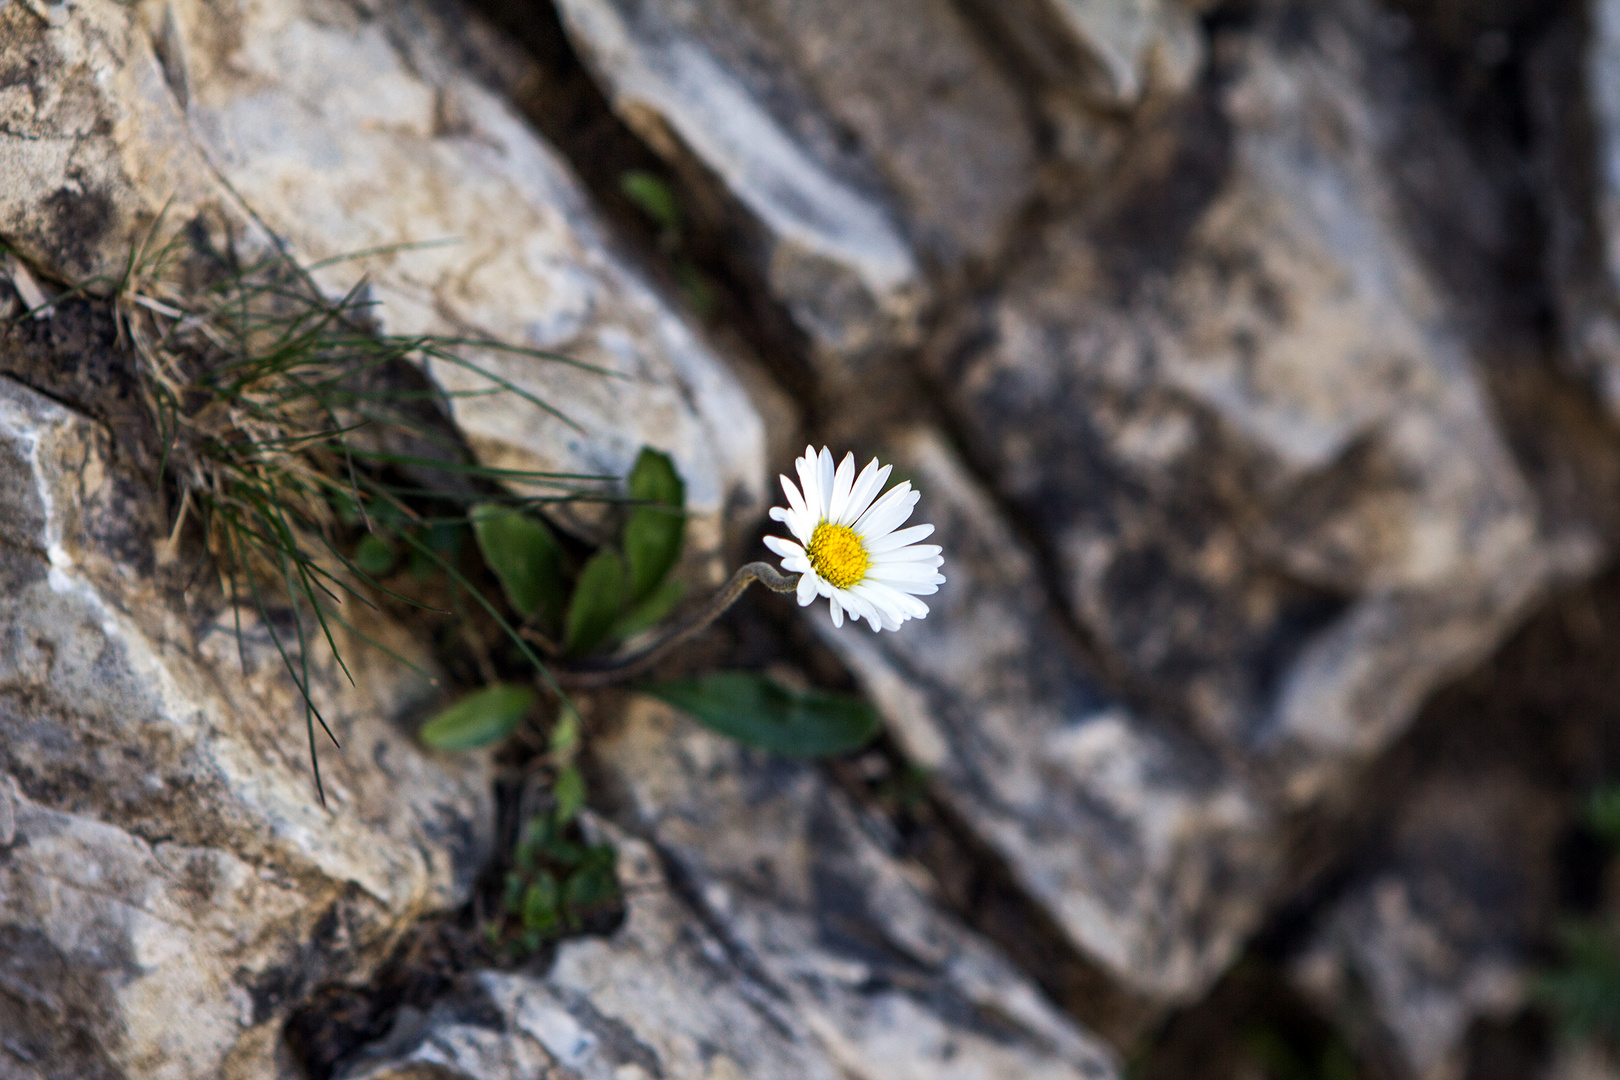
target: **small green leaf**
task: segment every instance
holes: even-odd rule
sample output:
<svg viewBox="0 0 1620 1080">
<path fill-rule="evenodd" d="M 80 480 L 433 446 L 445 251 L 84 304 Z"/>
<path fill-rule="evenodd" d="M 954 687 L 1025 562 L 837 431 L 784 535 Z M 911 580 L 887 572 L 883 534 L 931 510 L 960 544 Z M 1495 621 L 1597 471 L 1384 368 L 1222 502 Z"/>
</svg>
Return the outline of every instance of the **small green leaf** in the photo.
<svg viewBox="0 0 1620 1080">
<path fill-rule="evenodd" d="M 550 872 L 543 870 L 537 873 L 525 892 L 522 907 L 522 920 L 526 929 L 543 933 L 553 930 L 558 922 L 560 891 L 556 879 Z"/>
<path fill-rule="evenodd" d="M 681 214 L 678 202 L 670 187 L 656 174 L 643 170 L 627 170 L 620 176 L 620 191 L 653 221 L 667 230 L 678 230 L 681 225 Z"/>
<path fill-rule="evenodd" d="M 586 786 L 583 776 L 578 768 L 570 765 L 560 771 L 553 786 L 553 796 L 555 800 L 554 819 L 559 825 L 571 821 L 584 805 L 586 793 Z"/>
<path fill-rule="evenodd" d="M 565 703 L 560 710 L 549 737 L 549 749 L 553 754 L 567 755 L 576 748 L 580 739 L 579 719 L 577 713 Z"/>
<path fill-rule="evenodd" d="M 1620 847 L 1620 784 L 1614 784 L 1597 789 L 1588 798 L 1586 809 L 1586 818 L 1588 826 L 1612 847 Z"/>
<path fill-rule="evenodd" d="M 650 595 L 664 579 L 679 558 L 684 532 L 684 486 L 670 457 L 644 446 L 628 478 L 629 495 L 640 504 L 630 514 L 624 532 L 624 547 L 631 575 L 632 600 L 639 601 Z"/>
<path fill-rule="evenodd" d="M 563 574 L 563 551 L 548 527 L 538 519 L 496 504 L 481 504 L 472 508 L 470 515 L 478 545 L 486 563 L 500 581 L 505 594 L 512 607 L 526 618 L 539 612 L 548 625 L 555 625 L 560 616 L 566 586 Z"/>
<path fill-rule="evenodd" d="M 436 715 L 421 728 L 418 736 L 425 745 L 441 750 L 467 750 L 489 745 L 507 736 L 522 722 L 534 699 L 534 692 L 527 687 L 503 684 L 497 684 L 468 695 Z"/>
<path fill-rule="evenodd" d="M 619 619 L 624 606 L 627 583 L 624 560 L 613 549 L 603 548 L 587 562 L 576 585 L 568 613 L 564 648 L 571 656 L 589 652 L 608 638 Z"/>
<path fill-rule="evenodd" d="M 645 688 L 646 692 L 688 713 L 709 728 L 745 744 L 790 757 L 812 757 L 838 755 L 861 747 L 877 734 L 881 724 L 875 709 L 857 697 L 817 690 L 803 691 L 791 690 L 763 676 L 751 673 L 719 672 L 696 680 L 658 683 Z"/>
<path fill-rule="evenodd" d="M 372 533 L 363 537 L 357 546 L 353 558 L 354 565 L 369 577 L 377 578 L 388 574 L 397 561 L 397 552 L 393 544 L 377 534 Z"/>
<path fill-rule="evenodd" d="M 685 593 L 685 583 L 677 578 L 667 578 L 664 582 L 651 593 L 639 601 L 621 619 L 613 631 L 616 638 L 628 638 L 661 622 L 678 604 Z"/>
</svg>

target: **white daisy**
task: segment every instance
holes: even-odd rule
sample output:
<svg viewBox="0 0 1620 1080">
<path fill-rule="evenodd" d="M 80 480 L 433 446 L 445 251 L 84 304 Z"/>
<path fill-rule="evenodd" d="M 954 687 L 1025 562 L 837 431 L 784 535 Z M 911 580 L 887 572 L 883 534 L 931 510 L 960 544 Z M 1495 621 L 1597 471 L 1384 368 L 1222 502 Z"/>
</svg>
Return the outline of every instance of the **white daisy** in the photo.
<svg viewBox="0 0 1620 1080">
<path fill-rule="evenodd" d="M 856 477 L 854 455 L 849 453 L 835 471 L 831 450 L 808 447 L 804 456 L 795 461 L 803 492 L 784 475 L 780 478 L 789 506 L 771 509 L 770 518 L 785 523 L 799 542 L 772 536 L 764 538 L 768 547 L 782 558 L 783 570 L 801 574 L 796 593 L 800 606 L 808 606 L 818 594 L 829 598 L 833 625 L 841 627 L 845 610 L 855 619 L 865 618 L 874 629 L 897 630 L 906 619 L 927 617 L 928 607 L 917 596 L 933 594 L 946 579 L 937 572 L 943 561 L 940 546 L 917 544 L 935 530 L 931 524 L 898 529 L 909 517 L 919 497 L 907 480 L 876 498 L 893 467 L 879 467 L 876 458 Z"/>
</svg>

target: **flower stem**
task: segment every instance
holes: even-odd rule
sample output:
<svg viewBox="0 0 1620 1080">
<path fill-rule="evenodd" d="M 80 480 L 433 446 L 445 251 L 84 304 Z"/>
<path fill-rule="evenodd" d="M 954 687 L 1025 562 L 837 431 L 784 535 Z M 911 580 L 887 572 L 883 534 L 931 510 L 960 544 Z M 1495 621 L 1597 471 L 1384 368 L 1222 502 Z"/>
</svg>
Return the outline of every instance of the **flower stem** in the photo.
<svg viewBox="0 0 1620 1080">
<path fill-rule="evenodd" d="M 573 689 L 594 689 L 616 684 L 641 674 L 676 647 L 708 628 L 736 602 L 751 585 L 757 582 L 778 593 L 790 593 L 796 590 L 801 575 L 784 575 L 765 562 L 753 562 L 740 567 L 725 584 L 692 616 L 643 648 L 629 654 L 598 661 L 588 661 L 575 666 L 553 665 L 552 670 L 560 686 Z"/>
</svg>

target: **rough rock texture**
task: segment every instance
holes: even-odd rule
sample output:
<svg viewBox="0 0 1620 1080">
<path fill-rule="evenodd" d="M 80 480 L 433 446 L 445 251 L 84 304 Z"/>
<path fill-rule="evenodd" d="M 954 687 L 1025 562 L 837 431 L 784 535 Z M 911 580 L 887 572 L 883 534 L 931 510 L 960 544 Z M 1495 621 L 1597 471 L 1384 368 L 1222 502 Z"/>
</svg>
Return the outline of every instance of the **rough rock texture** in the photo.
<svg viewBox="0 0 1620 1080">
<path fill-rule="evenodd" d="M 1128 707 L 1089 676 L 1070 635 L 1047 606 L 1033 559 L 937 436 L 916 428 L 891 435 L 885 453 L 924 493 L 917 519 L 935 523 L 940 544 L 950 552 L 950 582 L 934 600 L 929 618 L 893 635 L 834 630 L 824 612 L 815 619 L 824 641 L 846 659 L 880 709 L 907 756 L 930 772 L 934 792 L 1003 860 L 1024 890 L 1050 910 L 1081 952 L 1133 995 L 1161 1002 L 1187 1000 L 1213 981 L 1257 923 L 1278 854 L 1268 814 L 1249 786 L 1191 740 Z"/>
<path fill-rule="evenodd" d="M 1349 765 L 1378 752 L 1410 721 L 1427 691 L 1481 658 L 1557 570 L 1590 568 L 1596 541 L 1543 535 L 1536 503 L 1501 437 L 1463 339 L 1450 325 L 1445 296 L 1409 246 L 1382 168 L 1385 132 L 1367 91 L 1374 12 L 1356 3 L 1306 8 L 1221 37 L 1217 88 L 1173 119 L 1172 153 L 1144 151 L 1111 191 L 1050 228 L 1002 290 L 932 352 L 932 367 L 977 459 L 1051 552 L 1072 617 L 1141 685 L 1179 699 L 1212 744 L 1261 760 L 1288 803 L 1302 806 L 1333 787 Z"/>
<path fill-rule="evenodd" d="M 302 707 L 266 635 L 250 623 L 243 628 L 248 670 L 244 678 L 229 614 L 177 606 L 153 578 L 153 547 L 141 501 L 110 464 L 105 430 L 7 378 L 0 378 L 0 860 L 0 1072 L 15 1077 L 271 1077 L 281 1018 L 309 989 L 334 976 L 361 977 L 413 919 L 464 901 L 490 846 L 493 820 L 488 769 L 478 756 L 449 760 L 425 755 L 398 723 L 432 700 L 426 682 L 373 650 L 349 650 L 357 685 L 349 688 L 327 656 L 312 663 L 318 696 L 345 751 L 322 758 L 330 810 L 316 802 L 302 731 Z M 418 649 L 397 629 L 373 629 L 408 653 Z"/>
<path fill-rule="evenodd" d="M 633 699 L 613 731 L 593 743 L 593 754 L 630 827 L 643 834 L 670 860 L 705 923 L 721 935 L 742 965 L 788 1002 L 848 1077 L 864 1080 L 1094 1080 L 1115 1074 L 1108 1052 L 1064 1018 L 999 954 L 940 909 L 920 873 L 891 857 L 853 803 L 815 767 L 745 750 L 649 698 Z"/>
<path fill-rule="evenodd" d="M 995 21 L 1041 77 L 1078 95 L 1094 106 L 1115 109 L 1134 107 L 1151 93 L 1173 97 L 1189 89 L 1200 71 L 1206 47 L 1193 9 L 1201 5 L 1184 0 L 1015 0 L 998 3 L 976 0 L 986 17 Z"/>
<path fill-rule="evenodd" d="M 1011 80 L 948 0 L 907 0 L 879 5 L 852 5 L 822 0 L 739 0 L 700 4 L 611 0 L 564 0 L 559 6 L 573 40 L 626 121 L 707 190 L 717 186 L 752 235 L 749 266 L 808 338 L 818 371 L 834 393 L 858 379 L 866 395 L 881 387 L 894 350 L 914 344 L 931 290 L 924 273 L 931 265 L 952 276 L 997 254 L 1035 188 L 1035 131 Z"/>
<path fill-rule="evenodd" d="M 742 388 L 720 361 L 613 251 L 568 169 L 502 97 L 524 66 L 466 14 L 440 5 L 357 5 L 266 0 L 225 9 L 190 0 L 154 1 L 134 8 L 106 0 L 73 3 L 60 27 L 46 24 L 21 4 L 0 11 L 0 69 L 17 73 L 0 98 L 0 232 L 48 271 L 73 279 L 120 272 L 138 235 L 173 194 L 168 220 L 179 224 L 208 209 L 221 216 L 232 239 L 251 253 L 269 229 L 304 260 L 343 259 L 320 272 L 335 292 L 368 275 L 385 330 L 462 335 L 558 353 L 614 373 L 608 377 L 553 360 L 473 349 L 469 359 L 562 413 L 572 425 L 508 393 L 455 398 L 454 417 L 485 462 L 502 467 L 622 475 L 644 442 L 671 452 L 686 480 L 696 545 L 713 550 L 723 507 L 760 501 L 763 429 Z M 488 390 L 492 383 L 467 369 L 436 361 L 431 372 L 447 390 Z M 417 244 L 351 260 L 357 251 Z"/>
<path fill-rule="evenodd" d="M 1433 778 L 1416 790 L 1397 815 L 1393 839 L 1384 857 L 1321 918 L 1318 933 L 1294 964 L 1295 982 L 1357 1036 L 1365 1054 L 1387 1062 L 1392 1075 L 1441 1080 L 1464 1075 L 1468 1028 L 1479 1018 L 1511 1019 L 1524 1005 L 1537 915 L 1545 915 L 1550 897 L 1539 895 L 1553 879 L 1551 854 L 1560 817 L 1557 799 L 1502 766 Z"/>
<path fill-rule="evenodd" d="M 423 1015 L 403 1013 L 389 1037 L 346 1069 L 340 1080 L 647 1080 L 839 1080 L 844 1076 L 800 1018 L 750 972 L 672 891 L 655 852 L 646 843 L 609 831 L 619 853 L 619 876 L 628 900 L 625 924 L 609 938 L 565 942 L 547 975 L 481 973 L 469 976 L 459 991 Z"/>
</svg>

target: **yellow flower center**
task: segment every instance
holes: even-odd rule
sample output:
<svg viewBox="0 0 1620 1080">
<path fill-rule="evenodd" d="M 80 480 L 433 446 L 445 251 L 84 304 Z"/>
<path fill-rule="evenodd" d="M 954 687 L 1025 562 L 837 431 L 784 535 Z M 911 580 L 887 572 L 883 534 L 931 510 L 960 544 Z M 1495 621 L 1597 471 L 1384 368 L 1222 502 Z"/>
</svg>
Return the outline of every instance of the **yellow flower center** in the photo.
<svg viewBox="0 0 1620 1080">
<path fill-rule="evenodd" d="M 809 561 L 819 576 L 836 588 L 847 589 L 863 580 L 871 560 L 859 536 L 848 526 L 835 524 L 824 521 L 815 528 L 807 549 Z"/>
</svg>

